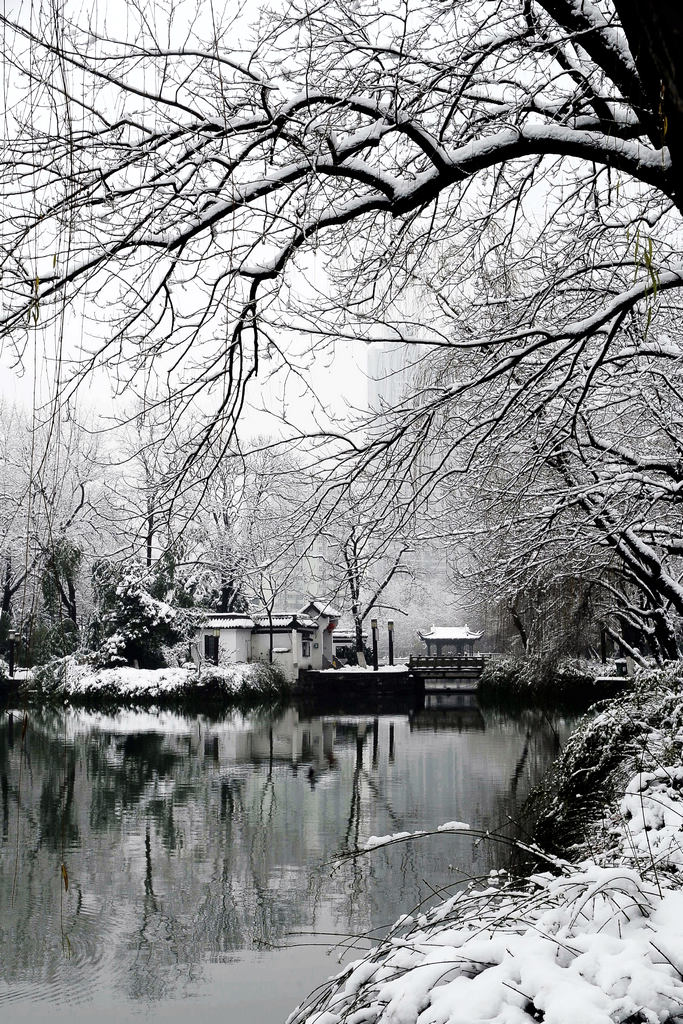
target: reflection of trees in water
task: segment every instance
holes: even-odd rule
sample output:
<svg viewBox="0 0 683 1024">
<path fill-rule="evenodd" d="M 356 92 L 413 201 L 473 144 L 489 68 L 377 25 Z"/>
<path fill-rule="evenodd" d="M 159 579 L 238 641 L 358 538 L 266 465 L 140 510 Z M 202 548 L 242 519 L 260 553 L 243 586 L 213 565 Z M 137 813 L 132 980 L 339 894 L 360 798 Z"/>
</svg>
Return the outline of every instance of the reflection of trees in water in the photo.
<svg viewBox="0 0 683 1024">
<path fill-rule="evenodd" d="M 290 771 L 281 765 L 235 775 L 235 770 L 201 758 L 185 736 L 134 733 L 123 736 L 104 732 L 76 735 L 64 749 L 62 723 L 50 716 L 36 716 L 30 734 L 32 769 L 23 782 L 18 899 L 11 905 L 11 806 L 16 807 L 18 749 L 11 750 L 6 721 L 0 729 L 0 759 L 5 825 L 0 870 L 3 970 L 8 981 L 29 967 L 33 977 L 58 970 L 62 962 L 59 928 L 59 854 L 64 834 L 71 885 L 65 901 L 65 925 L 78 961 L 78 948 L 87 946 L 99 961 L 108 956 L 132 997 L 160 998 L 169 984 L 178 984 L 177 966 L 197 964 L 206 952 L 282 942 L 288 932 L 302 925 L 309 885 L 305 872 L 279 869 L 284 844 L 272 838 L 283 825 L 278 810 L 278 791 L 290 781 Z M 107 903 L 120 911 L 110 923 L 105 914 L 84 916 L 83 911 L 104 890 Z M 302 842 L 295 836 L 290 856 L 303 862 Z M 287 885 L 276 883 L 287 873 Z"/>
<path fill-rule="evenodd" d="M 350 861 L 333 874 L 320 864 L 377 832 L 411 830 L 410 816 L 435 785 L 427 753 L 406 761 L 406 744 L 431 751 L 432 733 L 411 735 L 407 719 L 336 723 L 320 720 L 302 722 L 293 714 L 235 735 L 233 754 L 226 754 L 227 735 L 191 721 L 177 720 L 175 733 L 116 732 L 103 726 L 74 734 L 64 746 L 64 719 L 47 713 L 33 716 L 27 740 L 30 769 L 24 772 L 17 899 L 9 904 L 20 750 L 6 720 L 0 724 L 0 772 L 3 824 L 0 864 L 0 939 L 5 979 L 59 977 L 63 964 L 59 923 L 59 865 L 63 831 L 71 886 L 64 900 L 64 923 L 75 953 L 69 966 L 69 985 L 80 967 L 92 986 L 100 971 L 136 998 L 158 999 L 191 980 L 207 955 L 228 957 L 234 950 L 286 943 L 290 933 L 318 927 L 357 932 L 386 923 L 449 880 L 446 864 L 472 858 L 469 841 L 438 838 L 423 846 L 415 843 Z M 486 814 L 503 818 L 514 797 L 522 797 L 544 758 L 551 759 L 552 736 L 533 720 L 487 723 L 509 733 L 499 788 L 478 795 Z M 436 737 L 446 751 L 464 742 L 487 743 L 494 727 L 469 740 L 465 731 Z M 410 789 L 395 785 L 411 763 Z M 287 760 L 289 727 L 298 738 Z M 478 866 L 490 856 L 481 851 Z"/>
<path fill-rule="evenodd" d="M 523 709 L 516 712 L 513 721 L 504 712 L 487 709 L 486 714 L 487 721 L 492 726 L 499 729 L 515 730 L 518 738 L 518 752 L 507 788 L 503 787 L 497 795 L 497 815 L 502 833 L 508 835 L 516 834 L 527 840 L 522 812 L 525 800 L 557 756 L 561 746 L 575 726 L 579 716 L 565 716 L 540 709 Z M 503 853 L 499 860 L 516 862 L 516 854 L 506 857 Z"/>
</svg>

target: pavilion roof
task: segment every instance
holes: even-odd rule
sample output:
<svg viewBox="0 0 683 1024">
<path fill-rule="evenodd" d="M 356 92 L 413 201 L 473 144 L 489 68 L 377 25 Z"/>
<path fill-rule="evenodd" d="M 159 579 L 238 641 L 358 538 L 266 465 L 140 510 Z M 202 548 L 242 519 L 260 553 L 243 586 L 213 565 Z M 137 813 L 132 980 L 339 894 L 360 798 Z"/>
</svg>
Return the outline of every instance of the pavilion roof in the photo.
<svg viewBox="0 0 683 1024">
<path fill-rule="evenodd" d="M 471 631 L 469 627 L 466 623 L 464 626 L 432 626 L 431 630 L 427 632 L 419 632 L 421 639 L 425 640 L 447 642 L 453 642 L 465 640 L 479 640 L 484 633 Z"/>
</svg>

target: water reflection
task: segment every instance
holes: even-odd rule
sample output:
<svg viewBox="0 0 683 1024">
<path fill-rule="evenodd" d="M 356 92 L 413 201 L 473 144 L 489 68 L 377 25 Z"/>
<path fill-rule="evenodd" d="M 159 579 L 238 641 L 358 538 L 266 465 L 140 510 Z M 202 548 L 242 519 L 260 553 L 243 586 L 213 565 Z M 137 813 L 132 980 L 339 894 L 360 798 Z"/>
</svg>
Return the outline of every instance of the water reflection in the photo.
<svg viewBox="0 0 683 1024">
<path fill-rule="evenodd" d="M 478 704 L 476 696 L 470 693 L 426 693 L 424 700 L 424 706 L 410 716 L 411 726 L 414 729 L 478 730 L 484 730 L 486 726 L 485 718 Z"/>
<path fill-rule="evenodd" d="M 243 1022 L 283 1019 L 308 989 L 337 967 L 319 948 L 291 948 L 324 932 L 326 944 L 348 934 L 376 934 L 401 913 L 501 863 L 502 850 L 446 834 L 380 851 L 331 867 L 332 860 L 374 835 L 428 828 L 455 818 L 492 831 L 508 820 L 555 755 L 558 741 L 571 724 L 561 719 L 550 723 L 529 711 L 513 721 L 500 713 L 482 712 L 471 698 L 448 707 L 440 700 L 410 713 L 386 715 L 309 715 L 292 707 L 279 717 L 231 715 L 222 722 L 171 715 L 32 712 L 25 737 L 7 715 L 0 729 L 2 839 L 0 846 L 0 1002 L 27 1020 L 42 1020 L 48 1003 L 52 1017 L 62 1007 L 71 1020 L 92 1020 L 93 1008 L 125 1021 L 140 1012 L 159 1020 L 173 1020 L 191 998 L 207 1021 L 221 1020 L 238 1005 Z M 61 863 L 65 863 L 70 887 L 64 891 Z"/>
</svg>

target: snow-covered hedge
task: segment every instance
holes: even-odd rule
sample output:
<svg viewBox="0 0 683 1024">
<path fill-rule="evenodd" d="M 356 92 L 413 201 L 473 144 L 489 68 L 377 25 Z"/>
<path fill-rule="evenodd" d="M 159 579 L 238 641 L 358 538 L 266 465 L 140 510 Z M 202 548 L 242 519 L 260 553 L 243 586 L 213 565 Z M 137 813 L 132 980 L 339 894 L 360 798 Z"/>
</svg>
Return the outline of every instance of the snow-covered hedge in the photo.
<svg viewBox="0 0 683 1024">
<path fill-rule="evenodd" d="M 678 663 L 666 669 L 639 673 L 629 689 L 614 699 L 601 702 L 572 735 L 554 766 L 530 801 L 530 811 L 535 820 L 534 833 L 546 847 L 566 850 L 575 843 L 586 853 L 595 845 L 602 847 L 610 839 L 604 834 L 602 810 L 606 804 L 611 804 L 623 790 L 629 778 L 638 770 L 658 768 L 663 762 L 672 763 L 680 759 L 683 746 L 683 696 L 681 692 L 683 664 Z"/>
<path fill-rule="evenodd" d="M 62 699 L 81 704 L 109 704 L 166 705 L 223 701 L 227 703 L 260 701 L 276 699 L 288 692 L 288 683 L 277 667 L 263 664 L 243 664 L 221 667 L 206 667 L 198 674 L 194 668 L 182 667 L 154 669 L 137 669 L 128 667 L 96 669 L 71 657 L 44 667 L 37 672 L 35 683 L 43 697 Z"/>
<path fill-rule="evenodd" d="M 555 659 L 527 657 L 518 659 L 510 658 L 491 659 L 486 664 L 480 680 L 479 692 L 482 699 L 511 699 L 525 703 L 547 700 L 555 704 L 559 702 L 585 707 L 592 702 L 612 695 L 625 686 L 631 685 L 629 681 L 606 683 L 595 682 L 601 677 L 615 676 L 615 666 L 579 659 Z"/>
<path fill-rule="evenodd" d="M 515 882 L 504 872 L 493 872 L 487 884 L 470 886 L 423 915 L 401 919 L 379 945 L 331 979 L 290 1016 L 290 1024 L 528 1024 L 532 1021 L 560 1024 L 671 1024 L 683 1015 L 683 770 L 683 697 L 679 691 L 683 669 L 642 676 L 633 694 L 605 703 L 595 718 L 586 721 L 567 746 L 554 777 L 555 797 L 548 815 L 552 822 L 579 791 L 591 789 L 613 796 L 610 806 L 600 808 L 601 826 L 577 853 L 575 862 L 550 858 L 554 868 Z M 413 837 L 387 837 L 388 841 L 429 841 Z"/>
</svg>

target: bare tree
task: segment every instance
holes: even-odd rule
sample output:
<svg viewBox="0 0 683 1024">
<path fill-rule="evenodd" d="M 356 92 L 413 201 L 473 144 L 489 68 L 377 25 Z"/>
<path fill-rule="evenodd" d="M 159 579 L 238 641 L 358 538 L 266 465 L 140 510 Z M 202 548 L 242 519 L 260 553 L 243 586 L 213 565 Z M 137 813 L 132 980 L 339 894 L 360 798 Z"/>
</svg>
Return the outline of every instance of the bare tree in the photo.
<svg viewBox="0 0 683 1024">
<path fill-rule="evenodd" d="M 589 429 L 606 454 L 593 397 L 617 375 L 669 374 L 683 355 L 676 327 L 681 311 L 679 126 L 683 118 L 679 72 L 668 41 L 680 37 L 683 15 L 659 0 L 644 12 L 627 0 L 578 5 L 571 0 L 465 0 L 457 5 L 392 3 L 381 10 L 337 0 L 319 9 L 302 4 L 268 12 L 250 28 L 241 15 L 220 30 L 199 15 L 190 25 L 179 7 L 151 22 L 137 4 L 129 4 L 131 38 L 115 39 L 97 19 L 47 7 L 45 21 L 3 17 L 12 89 L 12 116 L 0 177 L 9 205 L 1 256 L 6 305 L 0 325 L 19 358 L 29 336 L 81 306 L 99 311 L 89 324 L 89 341 L 62 382 L 62 393 L 103 363 L 141 395 L 155 378 L 154 400 L 170 424 L 189 413 L 193 438 L 173 467 L 176 487 L 205 453 L 214 460 L 229 450 L 249 390 L 262 370 L 264 350 L 287 374 L 306 374 L 287 343 L 293 331 L 308 334 L 311 355 L 337 337 L 416 345 L 426 365 L 445 352 L 452 372 L 425 375 L 429 383 L 356 431 L 322 426 L 317 470 L 327 483 L 319 508 L 348 500 L 343 488 L 370 471 L 377 484 L 376 509 L 404 508 L 404 520 L 473 467 L 486 446 L 503 445 L 533 425 L 558 488 L 574 496 L 573 507 L 626 566 L 625 503 L 602 492 L 583 461 Z M 677 576 L 640 547 L 633 579 L 675 609 Z M 401 296 L 409 285 L 424 298 L 419 312 L 401 312 Z M 326 287 L 302 286 L 314 262 Z M 656 641 L 671 656 L 674 641 Z"/>
<path fill-rule="evenodd" d="M 59 313 L 66 298 L 98 292 L 113 327 L 82 356 L 81 373 L 104 360 L 127 380 L 142 381 L 154 363 L 167 372 L 175 414 L 202 394 L 213 406 L 196 436 L 196 454 L 213 430 L 234 428 L 265 343 L 279 348 L 274 330 L 287 324 L 286 269 L 313 246 L 335 284 L 326 303 L 317 296 L 307 327 L 314 332 L 364 334 L 408 280 L 431 268 L 424 254 L 437 252 L 453 285 L 445 303 L 458 296 L 456 327 L 446 338 L 428 330 L 421 341 L 479 351 L 478 379 L 520 376 L 508 399 L 552 375 L 582 373 L 622 343 L 622 328 L 633 310 L 675 300 L 682 280 L 675 239 L 680 216 L 674 138 L 679 111 L 676 78 L 662 40 L 680 29 L 678 14 L 656 3 L 644 35 L 625 0 L 578 7 L 569 0 L 388 7 L 383 16 L 340 0 L 320 10 L 294 6 L 262 18 L 254 42 L 233 50 L 199 17 L 189 31 L 184 20 L 151 23 L 134 3 L 129 6 L 137 41 L 106 38 L 94 17 L 82 23 L 47 9 L 45 25 L 3 18 L 15 94 L 13 132 L 1 171 L 7 195 L 16 196 L 4 240 L 5 328 L 19 351 L 27 333 Z M 505 327 L 494 337 L 478 332 L 476 311 L 490 300 L 485 271 L 490 252 L 504 253 L 510 267 L 525 266 L 524 286 L 510 294 Z M 468 379 L 426 402 L 420 421 L 471 386 Z M 49 92 L 51 106 L 36 107 L 37 79 Z M 403 339 L 402 324 L 389 323 L 387 336 Z M 651 348 L 665 355 L 651 327 Z"/>
</svg>

